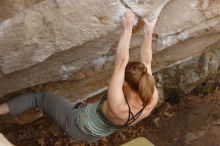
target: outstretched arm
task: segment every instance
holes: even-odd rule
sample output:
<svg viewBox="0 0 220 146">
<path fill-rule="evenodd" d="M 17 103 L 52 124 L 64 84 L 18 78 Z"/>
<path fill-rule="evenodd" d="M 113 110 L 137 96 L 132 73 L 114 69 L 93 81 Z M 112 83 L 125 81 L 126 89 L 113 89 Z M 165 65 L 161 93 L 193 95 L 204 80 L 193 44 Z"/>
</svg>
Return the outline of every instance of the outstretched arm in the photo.
<svg viewBox="0 0 220 146">
<path fill-rule="evenodd" d="M 123 21 L 124 29 L 120 39 L 118 45 L 116 52 L 116 56 L 115 61 L 114 68 L 112 76 L 110 80 L 108 91 L 108 104 L 110 107 L 110 109 L 116 109 L 122 104 L 120 103 L 124 103 L 124 99 L 123 88 L 124 79 L 125 69 L 129 59 L 129 46 L 132 33 L 133 23 L 135 15 L 130 11 L 132 10 L 127 10 L 125 18 Z"/>
<path fill-rule="evenodd" d="M 146 66 L 149 74 L 152 74 L 151 68 L 152 54 L 152 36 L 154 28 L 156 21 L 155 19 L 154 21 L 150 23 L 147 19 L 143 19 L 143 20 L 145 23 L 145 31 L 144 40 L 141 47 L 140 52 L 140 62 L 144 63 Z"/>
</svg>

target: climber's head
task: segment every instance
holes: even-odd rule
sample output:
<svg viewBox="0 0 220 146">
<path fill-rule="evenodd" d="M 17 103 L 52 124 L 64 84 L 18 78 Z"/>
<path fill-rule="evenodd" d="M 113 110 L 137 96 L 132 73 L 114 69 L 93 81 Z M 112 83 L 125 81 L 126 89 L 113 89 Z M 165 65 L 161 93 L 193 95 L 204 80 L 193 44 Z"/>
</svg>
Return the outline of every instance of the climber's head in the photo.
<svg viewBox="0 0 220 146">
<path fill-rule="evenodd" d="M 154 79 L 152 75 L 148 74 L 146 66 L 143 63 L 139 62 L 129 62 L 126 67 L 125 72 L 125 82 L 130 88 L 132 90 L 138 93 L 140 98 L 143 103 L 143 106 L 145 106 L 149 104 L 152 100 L 152 98 L 154 91 L 155 83 Z"/>
</svg>

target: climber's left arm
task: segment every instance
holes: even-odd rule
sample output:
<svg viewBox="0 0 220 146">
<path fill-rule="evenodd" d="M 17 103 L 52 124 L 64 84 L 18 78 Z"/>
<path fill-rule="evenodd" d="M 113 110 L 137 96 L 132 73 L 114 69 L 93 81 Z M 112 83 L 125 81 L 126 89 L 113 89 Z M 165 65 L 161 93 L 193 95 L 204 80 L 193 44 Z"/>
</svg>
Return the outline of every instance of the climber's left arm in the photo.
<svg viewBox="0 0 220 146">
<path fill-rule="evenodd" d="M 141 47 L 140 52 L 140 62 L 144 63 L 147 68 L 149 74 L 152 74 L 151 68 L 152 56 L 152 38 L 153 32 L 156 22 L 156 20 L 152 21 L 154 22 L 150 22 L 146 19 L 143 19 L 143 20 L 145 23 L 145 27 L 144 32 L 145 30 L 144 39 L 144 40 Z"/>
</svg>

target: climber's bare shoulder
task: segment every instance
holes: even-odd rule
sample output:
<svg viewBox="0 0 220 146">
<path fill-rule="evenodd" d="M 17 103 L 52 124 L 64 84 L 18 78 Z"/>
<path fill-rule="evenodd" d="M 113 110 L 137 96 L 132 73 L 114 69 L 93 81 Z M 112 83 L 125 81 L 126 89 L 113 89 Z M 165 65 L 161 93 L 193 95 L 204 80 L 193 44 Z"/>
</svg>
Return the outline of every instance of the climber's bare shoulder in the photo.
<svg viewBox="0 0 220 146">
<path fill-rule="evenodd" d="M 149 105 L 150 106 L 146 106 L 145 110 L 149 112 L 149 114 L 150 114 L 157 104 L 158 102 L 159 97 L 158 92 L 156 86 L 154 88 L 154 92 L 153 96 L 152 101 Z"/>
<path fill-rule="evenodd" d="M 139 118 L 138 117 L 137 121 L 136 121 L 130 126 L 134 125 L 139 122 L 145 118 L 147 118 L 151 113 L 156 106 L 158 101 L 158 92 L 155 88 L 154 96 L 153 94 L 152 102 L 148 105 L 146 106 L 143 112 Z"/>
<path fill-rule="evenodd" d="M 113 123 L 116 125 L 121 125 L 125 124 L 128 118 L 128 106 L 126 102 L 119 107 L 118 106 L 117 110 L 112 110 L 110 109 L 112 108 L 108 107 L 108 104 L 106 100 L 103 104 L 102 109 L 103 114 Z M 145 108 L 143 112 L 133 124 L 131 124 L 131 126 L 137 123 L 143 119 L 149 116 L 150 114 L 153 110 L 157 104 L 158 100 L 158 92 L 155 86 L 154 96 L 153 94 L 152 102 L 147 106 Z M 134 113 L 138 112 L 138 110 L 135 111 L 134 109 L 131 110 L 135 112 Z"/>
</svg>

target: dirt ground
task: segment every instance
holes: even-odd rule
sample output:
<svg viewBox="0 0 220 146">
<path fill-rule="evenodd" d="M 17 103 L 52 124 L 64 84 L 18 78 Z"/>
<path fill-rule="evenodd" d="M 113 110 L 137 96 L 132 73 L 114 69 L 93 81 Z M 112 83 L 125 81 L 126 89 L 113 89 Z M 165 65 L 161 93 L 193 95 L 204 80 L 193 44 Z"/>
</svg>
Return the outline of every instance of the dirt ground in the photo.
<svg viewBox="0 0 220 146">
<path fill-rule="evenodd" d="M 91 145 L 80 142 L 67 137 L 57 126 L 52 120 L 45 116 L 29 124 L 19 125 L 12 122 L 5 123 L 5 122 L 0 123 L 0 131 L 5 134 L 8 139 L 17 146 L 96 146 L 117 146 L 135 138 L 140 136 L 148 138 L 156 146 L 220 146 L 220 90 L 218 86 L 213 92 L 206 95 L 202 94 L 197 95 L 193 94 L 182 97 L 179 103 L 174 103 L 176 104 L 166 102 L 158 109 L 154 111 L 152 115 L 135 126 L 131 128 L 124 129 L 116 132 L 108 137 L 102 139 L 95 144 Z"/>
</svg>

